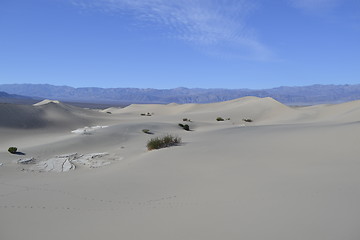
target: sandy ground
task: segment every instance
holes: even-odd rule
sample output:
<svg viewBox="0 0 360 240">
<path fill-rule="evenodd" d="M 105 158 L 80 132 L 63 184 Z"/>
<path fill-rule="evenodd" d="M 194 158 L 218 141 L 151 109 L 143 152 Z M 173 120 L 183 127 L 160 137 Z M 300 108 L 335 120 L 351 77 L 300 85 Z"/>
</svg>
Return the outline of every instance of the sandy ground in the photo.
<svg viewBox="0 0 360 240">
<path fill-rule="evenodd" d="M 111 108 L 102 111 L 83 109 L 56 102 L 46 101 L 33 107 L 0 103 L 0 240 L 35 239 L 57 239 L 198 240 L 240 239 L 253 240 L 360 240 L 360 146 L 360 101 L 343 104 L 290 108 L 270 98 L 247 97 L 226 102 L 209 104 L 132 105 L 122 109 Z M 150 138 L 167 134 L 179 135 L 183 141 L 181 145 L 158 150 L 148 151 L 145 145 Z M 56 167 L 58 159 L 74 164 L 74 169 Z M 192 131 L 183 131 L 177 123 L 189 124 Z M 11 154 L 6 151 L 11 146 L 18 147 L 19 154 Z M 34 159 L 28 164 L 17 163 L 19 159 Z M 222 122 L 216 121 L 216 117 L 231 118 Z M 153 135 L 143 133 L 141 129 L 149 129 Z M 182 118 L 189 118 L 192 122 L 183 122 Z M 39 167 L 46 162 L 47 170 Z M 73 162 L 75 156 L 83 160 Z M 49 158 L 56 164 L 49 166 Z M 254 122 L 243 122 L 244 117 Z M 55 171 L 64 168 L 67 172 Z M 152 116 L 140 116 L 148 113 Z"/>
</svg>

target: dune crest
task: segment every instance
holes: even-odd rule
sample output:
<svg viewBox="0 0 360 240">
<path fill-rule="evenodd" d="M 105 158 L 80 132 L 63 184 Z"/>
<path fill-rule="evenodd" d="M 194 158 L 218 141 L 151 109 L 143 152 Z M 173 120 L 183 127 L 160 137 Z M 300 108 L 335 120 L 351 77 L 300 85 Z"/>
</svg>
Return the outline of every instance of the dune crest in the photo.
<svg viewBox="0 0 360 240">
<path fill-rule="evenodd" d="M 33 106 L 38 106 L 45 105 L 51 103 L 60 104 L 60 101 L 56 100 L 52 100 L 47 99 L 43 100 L 37 103 L 33 104 Z"/>
</svg>

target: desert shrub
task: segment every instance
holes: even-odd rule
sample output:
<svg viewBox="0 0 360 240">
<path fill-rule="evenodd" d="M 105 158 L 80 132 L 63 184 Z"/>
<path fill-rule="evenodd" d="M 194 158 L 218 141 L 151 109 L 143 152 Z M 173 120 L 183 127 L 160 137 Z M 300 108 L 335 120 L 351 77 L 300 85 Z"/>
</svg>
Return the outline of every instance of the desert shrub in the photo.
<svg viewBox="0 0 360 240">
<path fill-rule="evenodd" d="M 191 122 L 191 120 L 187 118 L 183 118 L 183 121 L 186 122 Z"/>
<path fill-rule="evenodd" d="M 146 114 L 144 113 L 139 114 L 142 116 L 146 116 Z"/>
<path fill-rule="evenodd" d="M 182 142 L 180 137 L 175 137 L 171 135 L 166 135 L 162 137 L 157 137 L 153 138 L 148 141 L 147 146 L 148 150 L 152 150 L 157 149 L 164 148 L 176 145 Z"/>
<path fill-rule="evenodd" d="M 167 147 L 175 145 L 180 143 L 181 142 L 181 138 L 172 136 L 173 135 L 167 135 L 162 138 L 165 148 L 166 147 Z"/>
<path fill-rule="evenodd" d="M 149 150 L 158 149 L 165 147 L 164 144 L 163 140 L 161 138 L 157 137 L 150 139 L 147 144 L 148 151 Z"/>
<path fill-rule="evenodd" d="M 217 117 L 216 120 L 219 121 L 223 121 L 225 120 L 221 117 Z"/>
<path fill-rule="evenodd" d="M 151 134 L 150 130 L 148 129 L 142 129 L 142 132 L 147 134 Z"/>
<path fill-rule="evenodd" d="M 244 120 L 242 121 L 249 122 L 253 122 L 253 120 L 248 118 L 245 118 L 241 120 Z"/>
<path fill-rule="evenodd" d="M 112 114 L 112 112 L 108 111 L 109 112 L 105 112 L 108 114 Z"/>
<path fill-rule="evenodd" d="M 182 128 L 187 131 L 190 131 L 190 128 L 188 124 L 183 124 L 179 123 L 178 125 Z"/>
<path fill-rule="evenodd" d="M 15 154 L 17 151 L 17 147 L 9 147 L 8 152 L 12 153 L 10 154 Z"/>
</svg>

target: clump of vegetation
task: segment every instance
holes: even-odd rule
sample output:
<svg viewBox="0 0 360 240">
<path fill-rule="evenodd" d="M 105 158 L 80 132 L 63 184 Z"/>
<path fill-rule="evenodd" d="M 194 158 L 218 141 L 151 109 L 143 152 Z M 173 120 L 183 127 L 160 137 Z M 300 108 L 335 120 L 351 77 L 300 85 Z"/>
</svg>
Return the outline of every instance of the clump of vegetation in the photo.
<svg viewBox="0 0 360 240">
<path fill-rule="evenodd" d="M 188 124 L 183 124 L 179 123 L 178 125 L 182 128 L 187 131 L 190 131 L 190 128 Z"/>
<path fill-rule="evenodd" d="M 105 112 L 108 114 L 112 114 L 113 113 L 109 111 Z"/>
<path fill-rule="evenodd" d="M 248 118 L 245 118 L 241 120 L 244 120 L 242 121 L 249 122 L 253 122 L 253 120 Z"/>
<path fill-rule="evenodd" d="M 142 113 L 139 115 L 144 116 L 152 116 L 154 114 L 152 114 L 148 112 L 149 113 Z"/>
<path fill-rule="evenodd" d="M 17 151 L 17 147 L 9 147 L 8 152 L 12 153 L 10 154 L 15 154 Z"/>
<path fill-rule="evenodd" d="M 187 118 L 183 118 L 183 121 L 186 122 L 191 122 L 191 120 Z"/>
<path fill-rule="evenodd" d="M 149 129 L 142 129 L 142 132 L 146 134 L 152 134 L 152 131 L 151 133 Z"/>
<path fill-rule="evenodd" d="M 225 119 L 221 117 L 217 117 L 216 120 L 219 121 L 226 121 L 224 120 L 229 121 L 230 120 L 230 116 L 229 118 L 225 118 Z"/>
<path fill-rule="evenodd" d="M 147 146 L 148 150 L 151 150 L 164 148 L 180 144 L 181 142 L 181 138 L 179 137 L 175 137 L 171 135 L 166 135 L 162 137 L 157 137 L 153 138 L 148 141 Z"/>
</svg>

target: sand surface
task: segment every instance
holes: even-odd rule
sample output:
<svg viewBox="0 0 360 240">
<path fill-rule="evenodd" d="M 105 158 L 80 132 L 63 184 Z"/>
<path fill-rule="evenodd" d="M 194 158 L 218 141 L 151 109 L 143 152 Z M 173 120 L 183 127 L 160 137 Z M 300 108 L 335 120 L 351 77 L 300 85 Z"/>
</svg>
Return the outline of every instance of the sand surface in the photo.
<svg viewBox="0 0 360 240">
<path fill-rule="evenodd" d="M 360 133 L 360 101 L 331 105 L 321 105 L 305 107 L 288 107 L 270 98 L 248 97 L 225 102 L 208 104 L 131 105 L 125 108 L 98 110 L 84 109 L 49 100 L 30 106 L 0 104 L 0 240 L 41 239 L 55 239 L 198 240 L 305 240 L 360 240 L 360 234 Z M 146 145 L 149 138 L 171 134 L 182 137 L 181 145 L 158 150 L 148 151 Z M 17 146 L 19 154 L 11 154 L 6 151 L 11 146 Z M 184 131 L 178 123 L 189 124 L 191 131 Z M 148 129 L 154 134 L 144 134 L 142 129 Z M 216 121 L 217 116 L 228 120 L 220 122 Z M 183 118 L 189 118 L 192 122 L 183 122 Z M 245 123 L 244 118 L 254 120 Z"/>
</svg>

